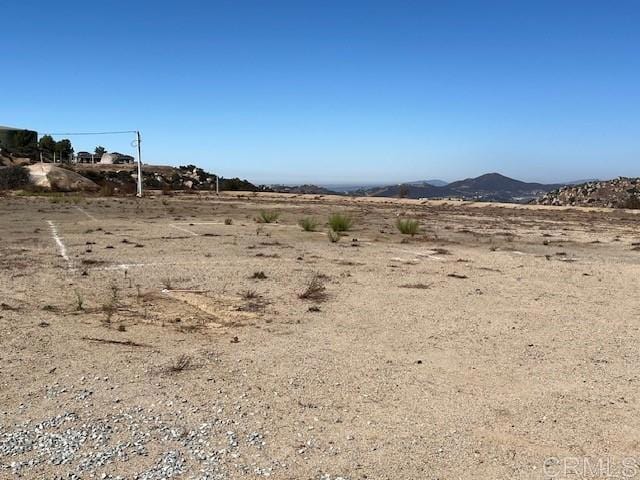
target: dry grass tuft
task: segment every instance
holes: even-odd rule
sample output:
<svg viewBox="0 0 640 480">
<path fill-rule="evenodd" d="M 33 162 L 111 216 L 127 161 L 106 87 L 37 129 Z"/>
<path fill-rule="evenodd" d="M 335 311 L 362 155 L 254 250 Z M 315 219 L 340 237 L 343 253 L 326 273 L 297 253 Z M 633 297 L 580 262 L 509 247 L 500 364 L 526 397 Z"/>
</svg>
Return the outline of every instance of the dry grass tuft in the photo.
<svg viewBox="0 0 640 480">
<path fill-rule="evenodd" d="M 264 210 L 259 213 L 259 216 L 256 221 L 259 223 L 276 223 L 280 215 L 280 213 L 275 211 L 264 211 Z"/>
<path fill-rule="evenodd" d="M 300 219 L 298 223 L 304 231 L 312 232 L 316 230 L 318 226 L 319 223 L 315 218 L 311 217 L 305 217 L 301 219 Z"/>
<path fill-rule="evenodd" d="M 167 370 L 171 373 L 176 373 L 184 371 L 193 367 L 193 363 L 191 357 L 185 354 L 181 354 L 173 363 L 168 366 Z"/>
<path fill-rule="evenodd" d="M 316 272 L 311 279 L 303 292 L 299 294 L 299 298 L 307 300 L 320 301 L 325 300 L 327 296 L 325 284 L 323 279 L 327 277 L 317 273 Z"/>
<path fill-rule="evenodd" d="M 327 232 L 327 234 L 328 238 L 331 243 L 336 243 L 340 240 L 340 236 L 338 233 L 331 229 L 330 228 Z"/>
<path fill-rule="evenodd" d="M 75 310 L 78 311 L 83 311 L 84 309 L 84 299 L 81 293 L 77 288 L 74 292 L 75 294 Z"/>
<path fill-rule="evenodd" d="M 419 231 L 419 224 L 418 220 L 406 218 L 397 218 L 396 226 L 402 234 L 407 234 L 412 236 L 416 235 Z"/>
<path fill-rule="evenodd" d="M 419 289 L 429 289 L 431 286 L 431 284 L 417 283 L 413 284 L 406 284 L 400 285 L 400 288 Z"/>
<path fill-rule="evenodd" d="M 245 300 L 250 300 L 259 298 L 259 294 L 254 290 L 249 289 L 240 293 L 241 297 Z"/>
</svg>

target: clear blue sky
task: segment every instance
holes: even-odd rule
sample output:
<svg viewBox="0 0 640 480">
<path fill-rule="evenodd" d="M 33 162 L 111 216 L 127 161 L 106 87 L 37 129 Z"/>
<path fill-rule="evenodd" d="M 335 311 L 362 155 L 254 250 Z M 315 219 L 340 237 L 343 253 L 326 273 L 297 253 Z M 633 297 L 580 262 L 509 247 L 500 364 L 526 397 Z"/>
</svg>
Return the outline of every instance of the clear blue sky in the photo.
<svg viewBox="0 0 640 480">
<path fill-rule="evenodd" d="M 140 129 L 143 136 L 143 156 L 148 163 L 195 164 L 226 176 L 240 176 L 256 182 L 311 182 L 398 181 L 430 178 L 457 179 L 494 171 L 525 180 L 549 182 L 593 177 L 640 176 L 640 1 L 631 1 L 348 1 L 126 1 L 74 1 L 42 2 L 23 0 L 5 2 L 2 7 L 3 54 L 0 81 L 0 123 L 49 132 L 63 132 Z M 103 144 L 111 150 L 132 151 L 129 138 L 71 137 L 77 151 Z"/>
</svg>

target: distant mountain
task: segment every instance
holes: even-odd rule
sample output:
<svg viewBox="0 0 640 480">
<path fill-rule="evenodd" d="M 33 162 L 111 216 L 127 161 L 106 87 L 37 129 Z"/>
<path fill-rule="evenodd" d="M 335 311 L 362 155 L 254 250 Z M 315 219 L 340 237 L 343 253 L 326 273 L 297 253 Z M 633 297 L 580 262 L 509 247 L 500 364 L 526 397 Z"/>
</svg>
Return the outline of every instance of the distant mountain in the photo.
<svg viewBox="0 0 640 480">
<path fill-rule="evenodd" d="M 319 186 L 325 188 L 329 190 L 343 194 L 356 191 L 362 191 L 379 187 L 383 185 L 383 183 L 365 183 L 357 184 L 353 183 L 351 184 L 319 184 Z"/>
<path fill-rule="evenodd" d="M 574 181 L 566 182 L 565 185 L 579 185 L 592 182 L 596 182 L 600 181 L 599 179 L 595 178 L 591 178 L 589 179 L 576 180 Z"/>
<path fill-rule="evenodd" d="M 296 186 L 276 185 L 270 185 L 270 187 L 273 191 L 281 193 L 310 194 L 335 195 L 339 195 L 340 193 L 326 188 L 315 185 L 310 185 L 307 184 L 303 185 Z"/>
<path fill-rule="evenodd" d="M 406 182 L 407 185 L 422 186 L 425 184 L 433 186 L 440 187 L 448 185 L 448 182 L 442 180 L 436 179 L 431 179 L 429 180 L 420 180 L 418 181 Z"/>
<path fill-rule="evenodd" d="M 414 182 L 370 189 L 363 193 L 370 196 L 418 198 L 448 198 L 452 197 L 477 200 L 491 201 L 524 202 L 528 201 L 552 190 L 558 189 L 563 184 L 553 184 L 549 185 L 537 183 L 524 182 L 504 176 L 498 173 L 488 173 L 475 178 L 470 178 L 454 182 L 441 186 L 436 186 L 426 183 Z"/>
<path fill-rule="evenodd" d="M 557 184 L 548 185 L 537 183 L 524 182 L 504 176 L 498 173 L 488 173 L 475 178 L 471 178 L 451 183 L 447 185 L 448 188 L 461 194 L 465 197 L 469 197 L 483 199 L 500 200 L 534 198 L 540 194 L 561 187 Z"/>
<path fill-rule="evenodd" d="M 451 196 L 447 187 L 434 186 L 426 183 L 420 185 L 408 184 L 400 184 L 370 189 L 365 192 L 353 192 L 355 193 L 368 196 L 387 197 L 422 198 L 437 198 Z"/>
</svg>

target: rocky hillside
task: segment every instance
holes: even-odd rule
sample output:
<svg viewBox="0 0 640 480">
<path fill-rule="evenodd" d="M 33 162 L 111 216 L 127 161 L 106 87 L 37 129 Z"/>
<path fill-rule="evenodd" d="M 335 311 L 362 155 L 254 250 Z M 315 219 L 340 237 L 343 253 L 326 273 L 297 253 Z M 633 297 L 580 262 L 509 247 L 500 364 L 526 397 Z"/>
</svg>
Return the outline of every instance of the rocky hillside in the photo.
<svg viewBox="0 0 640 480">
<path fill-rule="evenodd" d="M 547 193 L 532 202 L 536 204 L 545 205 L 572 206 L 592 206 L 614 208 L 623 208 L 640 209 L 640 178 L 620 177 L 614 180 L 589 182 L 578 185 L 565 186 Z"/>
<path fill-rule="evenodd" d="M 176 167 L 143 165 L 143 185 L 145 189 L 172 190 L 216 190 L 216 175 L 205 171 L 192 165 Z M 113 188 L 122 193 L 135 193 L 137 177 L 137 167 L 133 165 L 76 165 L 73 169 L 102 187 Z M 229 178 L 219 177 L 219 186 L 221 190 L 232 190 L 255 191 L 260 189 L 249 181 L 236 178 Z"/>
<path fill-rule="evenodd" d="M 35 187 L 46 190 L 65 191 L 88 190 L 100 190 L 104 193 L 121 193 L 128 194 L 136 192 L 137 176 L 137 166 L 133 164 L 116 164 L 112 165 L 90 164 L 69 165 L 65 164 L 37 163 L 29 165 L 29 160 L 0 155 L 0 167 L 3 171 L 0 180 L 0 189 L 20 188 L 23 184 L 12 186 L 15 182 L 11 178 L 12 170 L 24 165 L 26 175 L 30 176 L 30 183 Z M 143 165 L 143 185 L 144 189 L 163 190 L 215 190 L 218 179 L 220 191 L 246 191 L 269 190 L 269 188 L 255 185 L 246 180 L 220 177 L 192 165 L 176 167 Z"/>
</svg>

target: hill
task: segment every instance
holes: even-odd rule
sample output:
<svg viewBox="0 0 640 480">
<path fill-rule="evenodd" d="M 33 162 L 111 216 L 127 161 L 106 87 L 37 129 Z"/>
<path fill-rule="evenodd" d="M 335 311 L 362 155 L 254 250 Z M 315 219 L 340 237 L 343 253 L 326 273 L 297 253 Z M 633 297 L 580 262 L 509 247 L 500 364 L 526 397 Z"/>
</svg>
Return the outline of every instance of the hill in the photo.
<svg viewBox="0 0 640 480">
<path fill-rule="evenodd" d="M 418 185 L 412 184 L 399 184 L 375 188 L 362 192 L 353 192 L 353 193 L 367 196 L 386 197 L 423 198 L 438 198 L 452 196 L 453 192 L 446 187 L 440 187 L 427 184 Z"/>
<path fill-rule="evenodd" d="M 504 200 L 511 201 L 532 198 L 561 186 L 557 184 L 552 184 L 548 185 L 530 182 L 525 182 L 510 178 L 498 173 L 488 173 L 475 178 L 469 178 L 464 180 L 453 182 L 447 185 L 448 188 L 459 193 L 466 198 L 470 198 L 490 200 Z"/>
<path fill-rule="evenodd" d="M 308 194 L 331 195 L 341 195 L 342 193 L 331 190 L 327 188 L 315 185 L 306 184 L 302 185 L 295 186 L 281 185 L 270 185 L 269 187 L 272 191 L 282 193 Z"/>
<path fill-rule="evenodd" d="M 215 190 L 217 178 L 220 190 L 237 190 L 256 191 L 260 188 L 245 180 L 237 178 L 226 178 L 217 176 L 193 165 L 182 166 L 178 167 L 143 165 L 143 188 L 148 189 L 175 190 Z M 122 193 L 134 193 L 136 188 L 137 166 L 133 164 L 127 165 L 101 165 L 82 164 L 69 167 L 102 187 L 113 188 Z"/>
<path fill-rule="evenodd" d="M 556 184 L 547 185 L 538 183 L 523 182 L 497 173 L 489 173 L 476 177 L 457 181 L 441 186 L 436 186 L 425 183 L 420 184 L 416 182 L 375 188 L 360 193 L 370 196 L 397 197 L 402 196 L 408 198 L 448 198 L 453 197 L 467 199 L 490 201 L 523 202 L 533 199 L 546 192 L 559 188 L 562 185 Z"/>
<path fill-rule="evenodd" d="M 448 182 L 442 180 L 436 179 L 432 179 L 428 180 L 421 180 L 409 182 L 405 182 L 407 183 L 405 184 L 417 186 L 429 185 L 433 186 L 442 187 L 448 185 Z"/>
</svg>

